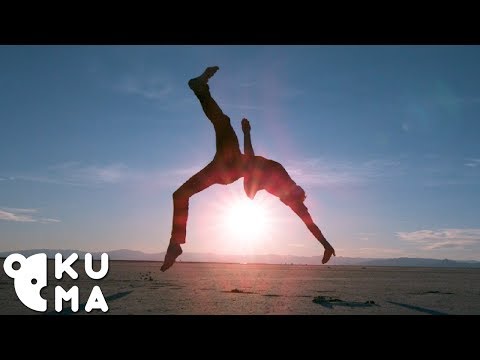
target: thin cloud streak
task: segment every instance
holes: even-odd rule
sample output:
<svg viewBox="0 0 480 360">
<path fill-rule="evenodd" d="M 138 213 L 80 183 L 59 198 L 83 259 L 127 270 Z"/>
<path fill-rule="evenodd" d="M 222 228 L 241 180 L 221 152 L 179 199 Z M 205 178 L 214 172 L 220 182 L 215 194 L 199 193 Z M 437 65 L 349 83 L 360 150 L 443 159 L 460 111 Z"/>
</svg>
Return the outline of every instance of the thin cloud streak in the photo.
<svg viewBox="0 0 480 360">
<path fill-rule="evenodd" d="M 428 230 L 422 230 L 411 232 L 397 232 L 396 235 L 399 239 L 419 244 L 426 250 L 432 250 L 446 248 L 464 248 L 469 245 L 480 243 L 480 229 L 475 228 L 471 229 L 463 229 L 454 228 L 450 229 Z"/>
<path fill-rule="evenodd" d="M 119 91 L 129 94 L 137 95 L 145 98 L 149 100 L 161 100 L 170 95 L 173 89 L 171 85 L 167 83 L 162 79 L 153 77 L 146 79 L 142 79 L 138 77 L 129 76 L 124 78 L 116 88 Z"/>
<path fill-rule="evenodd" d="M 480 159 L 476 158 L 470 158 L 465 160 L 467 161 L 464 165 L 468 167 L 476 167 L 480 165 Z"/>
<path fill-rule="evenodd" d="M 45 183 L 80 186 L 90 185 L 113 184 L 121 183 L 133 176 L 134 176 L 124 164 L 116 163 L 103 166 L 95 165 L 89 165 L 85 166 L 78 162 L 67 162 L 47 167 L 45 173 L 41 174 L 17 174 L 11 177 L 11 180 L 20 180 Z"/>
<path fill-rule="evenodd" d="M 40 223 L 44 224 L 53 223 L 57 223 L 61 221 L 53 218 L 42 218 L 36 217 L 37 209 L 30 209 L 14 208 L 2 207 L 0 210 L 0 220 L 12 222 L 29 223 Z"/>
<path fill-rule="evenodd" d="M 443 187 L 450 186 L 475 185 L 480 183 L 480 172 L 476 171 L 479 169 L 480 162 L 478 158 L 470 158 L 456 159 L 431 155 L 423 156 L 430 161 L 423 161 L 416 164 L 412 164 L 412 169 L 411 174 L 416 177 L 418 182 L 427 187 Z"/>
<path fill-rule="evenodd" d="M 286 168 L 295 180 L 305 185 L 318 186 L 353 185 L 357 185 L 369 183 L 378 179 L 382 179 L 403 174 L 403 169 L 399 161 L 384 159 L 377 159 L 356 163 L 345 161 L 327 161 L 321 158 L 314 158 L 298 161 L 291 161 L 286 163 Z"/>
<path fill-rule="evenodd" d="M 143 185 L 147 184 L 165 186 L 179 185 L 203 168 L 207 164 L 187 166 L 180 168 L 174 168 L 163 170 L 154 169 L 148 170 L 133 169 L 121 163 L 117 163 L 105 165 L 84 165 L 79 162 L 67 162 L 47 167 L 45 174 L 18 174 L 11 177 L 11 180 L 17 180 L 51 184 L 74 186 L 90 187 L 123 185 L 127 184 L 134 185 Z"/>
</svg>

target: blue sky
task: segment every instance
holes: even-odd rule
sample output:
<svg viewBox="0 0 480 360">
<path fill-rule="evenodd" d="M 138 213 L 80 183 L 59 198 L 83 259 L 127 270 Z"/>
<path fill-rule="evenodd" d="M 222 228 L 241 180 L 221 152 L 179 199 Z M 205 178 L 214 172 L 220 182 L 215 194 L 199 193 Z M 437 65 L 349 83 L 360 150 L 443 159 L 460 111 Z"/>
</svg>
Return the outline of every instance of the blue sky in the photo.
<svg viewBox="0 0 480 360">
<path fill-rule="evenodd" d="M 251 120 L 253 143 L 256 153 L 281 162 L 308 194 L 306 203 L 315 221 L 341 256 L 381 257 L 404 256 L 480 260 L 480 62 L 480 46 L 256 46 L 0 46 L 0 251 L 34 248 L 60 248 L 98 251 L 125 248 L 150 252 L 165 251 L 169 239 L 172 211 L 171 192 L 212 159 L 215 150 L 214 133 L 186 82 L 212 64 L 221 66 L 211 83 L 211 92 L 231 121 L 242 144 L 241 117 Z M 261 191 L 253 202 L 266 213 L 264 232 L 255 238 L 243 238 L 223 225 L 233 199 L 244 198 L 240 181 L 228 186 L 216 185 L 192 198 L 185 251 L 198 252 L 321 255 L 323 250 L 297 217 L 277 199 Z"/>
</svg>

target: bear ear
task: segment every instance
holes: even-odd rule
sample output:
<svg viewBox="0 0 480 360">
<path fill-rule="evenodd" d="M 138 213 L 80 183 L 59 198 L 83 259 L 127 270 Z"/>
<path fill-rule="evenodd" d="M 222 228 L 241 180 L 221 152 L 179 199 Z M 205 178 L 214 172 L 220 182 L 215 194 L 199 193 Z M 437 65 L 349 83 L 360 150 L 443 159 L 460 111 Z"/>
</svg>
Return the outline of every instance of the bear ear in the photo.
<svg viewBox="0 0 480 360">
<path fill-rule="evenodd" d="M 23 264 L 26 259 L 22 254 L 15 253 L 8 256 L 5 260 L 3 265 L 5 273 L 11 278 L 15 278 L 16 276 L 17 271 L 19 271 L 23 265 Z M 13 266 L 14 263 L 18 263 L 20 264 L 20 268 L 18 269 L 14 269 Z"/>
</svg>

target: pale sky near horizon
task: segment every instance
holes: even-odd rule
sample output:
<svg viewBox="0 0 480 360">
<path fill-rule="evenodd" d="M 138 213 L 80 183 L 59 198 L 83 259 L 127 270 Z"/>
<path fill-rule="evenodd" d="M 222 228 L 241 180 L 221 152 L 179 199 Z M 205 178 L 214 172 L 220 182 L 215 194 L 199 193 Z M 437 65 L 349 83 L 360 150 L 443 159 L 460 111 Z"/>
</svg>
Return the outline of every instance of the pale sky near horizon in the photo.
<svg viewBox="0 0 480 360">
<path fill-rule="evenodd" d="M 378 257 L 421 257 L 480 260 L 480 46 L 152 46 L 0 46 L 0 251 L 39 248 L 57 248 L 96 251 L 126 248 L 148 252 L 164 252 L 169 242 L 172 211 L 172 192 L 213 158 L 215 149 L 214 132 L 186 82 L 212 64 L 221 66 L 210 85 L 212 94 L 232 122 L 242 145 L 241 119 L 246 116 L 251 122 L 255 153 L 281 162 L 307 193 L 306 206 L 339 256 Z M 322 255 L 324 251 L 294 213 L 275 198 L 261 191 L 253 202 L 265 212 L 265 227 L 261 235 L 244 237 L 225 226 L 225 215 L 236 199 L 245 199 L 241 180 L 229 186 L 216 185 L 191 199 L 186 251 L 193 252 Z"/>
</svg>

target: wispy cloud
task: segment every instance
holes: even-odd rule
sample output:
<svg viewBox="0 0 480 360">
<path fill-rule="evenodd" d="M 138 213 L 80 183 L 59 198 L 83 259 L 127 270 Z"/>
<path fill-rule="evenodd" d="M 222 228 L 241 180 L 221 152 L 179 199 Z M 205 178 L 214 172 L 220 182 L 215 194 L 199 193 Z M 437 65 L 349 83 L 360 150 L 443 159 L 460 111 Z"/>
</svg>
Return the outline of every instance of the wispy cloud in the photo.
<svg viewBox="0 0 480 360">
<path fill-rule="evenodd" d="M 153 76 L 154 77 L 143 78 L 136 76 L 128 76 L 122 79 L 116 88 L 119 91 L 130 94 L 141 96 L 147 99 L 152 100 L 156 100 L 163 99 L 172 92 L 172 86 L 167 82 L 164 79 Z"/>
<path fill-rule="evenodd" d="M 50 218 L 41 218 L 40 220 L 39 218 L 37 222 L 46 224 L 47 223 L 55 223 L 62 222 L 58 219 Z"/>
<path fill-rule="evenodd" d="M 112 185 L 124 185 L 128 184 L 138 186 L 172 186 L 181 184 L 193 175 L 202 169 L 207 164 L 201 164 L 186 166 L 180 168 L 160 169 L 133 169 L 122 163 L 118 163 L 103 165 L 98 165 L 84 164 L 80 162 L 71 161 L 47 167 L 45 170 L 38 173 L 18 174 L 8 178 L 13 181 L 17 180 L 53 184 L 77 186 L 92 187 Z"/>
<path fill-rule="evenodd" d="M 126 165 L 120 163 L 116 163 L 107 165 L 84 165 L 79 162 L 67 162 L 50 166 L 41 174 L 19 174 L 11 177 L 11 180 L 22 180 L 47 183 L 74 185 L 88 185 L 115 184 L 124 181 L 133 175 L 128 169 Z"/>
<path fill-rule="evenodd" d="M 413 96 L 410 94 L 405 95 L 405 102 L 404 106 L 406 118 L 405 122 L 408 127 L 408 131 L 418 130 L 423 131 L 436 128 L 436 123 L 443 118 L 448 118 L 452 121 L 462 121 L 462 112 L 465 107 L 477 107 L 480 103 L 480 96 L 475 94 L 469 95 L 457 94 L 452 87 L 447 84 L 438 84 L 423 94 L 418 93 Z"/>
<path fill-rule="evenodd" d="M 428 230 L 422 230 L 411 232 L 397 232 L 396 234 L 399 239 L 417 243 L 422 246 L 423 249 L 428 250 L 447 248 L 463 248 L 467 245 L 478 243 L 480 243 L 480 229 L 476 228 L 470 229 L 463 229 L 454 228 L 450 229 Z"/>
<path fill-rule="evenodd" d="M 404 172 L 401 161 L 385 159 L 375 159 L 361 162 L 339 161 L 330 161 L 320 158 L 315 158 L 298 161 L 289 161 L 284 165 L 293 178 L 300 183 L 315 186 L 327 186 L 344 185 L 365 184 L 373 181 L 377 179 L 400 175 Z"/>
<path fill-rule="evenodd" d="M 452 105 L 453 104 L 460 104 L 458 105 L 465 104 L 480 104 L 480 96 L 462 96 L 452 95 L 448 97 L 442 96 L 444 97 L 437 97 L 436 100 L 443 103 Z"/>
<path fill-rule="evenodd" d="M 69 162 L 60 164 L 49 167 L 49 170 L 60 175 L 67 181 L 75 183 L 92 183 L 96 184 L 107 183 L 117 183 L 123 180 L 129 176 L 129 174 L 127 166 L 121 163 L 116 163 L 102 166 L 98 165 L 91 165 L 85 166 L 78 162 Z"/>
<path fill-rule="evenodd" d="M 453 106 L 468 105 L 473 105 L 480 104 L 480 96 L 476 94 L 467 95 L 456 92 L 454 88 L 447 83 L 439 82 L 432 87 L 429 91 L 422 96 L 417 96 L 417 99 L 421 99 L 421 101 L 427 104 L 431 104 L 446 109 Z"/>
<path fill-rule="evenodd" d="M 468 167 L 475 167 L 480 166 L 480 159 L 476 158 L 469 158 L 471 159 L 466 159 L 466 163 L 464 165 Z"/>
<path fill-rule="evenodd" d="M 6 221 L 17 222 L 40 223 L 44 224 L 60 222 L 60 220 L 52 218 L 42 218 L 37 216 L 38 209 L 33 209 L 25 208 L 27 209 L 19 208 L 14 208 L 2 207 L 0 210 L 0 220 Z"/>
<path fill-rule="evenodd" d="M 453 186 L 480 184 L 480 172 L 476 170 L 480 169 L 480 161 L 479 157 L 460 158 L 433 156 L 424 157 L 426 161 L 420 161 L 416 159 L 412 161 L 412 165 L 417 167 L 410 173 L 414 176 L 417 177 L 419 182 L 422 182 L 424 186 L 432 187 Z"/>
<path fill-rule="evenodd" d="M 149 184 L 156 186 L 181 184 L 203 168 L 207 164 L 198 164 L 179 168 L 155 169 L 133 169 L 122 163 L 104 164 L 87 164 L 71 161 L 47 167 L 44 171 L 33 174 L 15 174 L 9 179 L 46 183 L 77 186 L 94 186 L 132 184 Z M 319 186 L 333 186 L 358 185 L 370 183 L 380 179 L 384 180 L 390 177 L 398 176 L 404 172 L 402 164 L 396 160 L 372 160 L 356 163 L 345 161 L 328 161 L 319 158 L 285 162 L 285 167 L 295 181 L 302 185 Z"/>
</svg>

